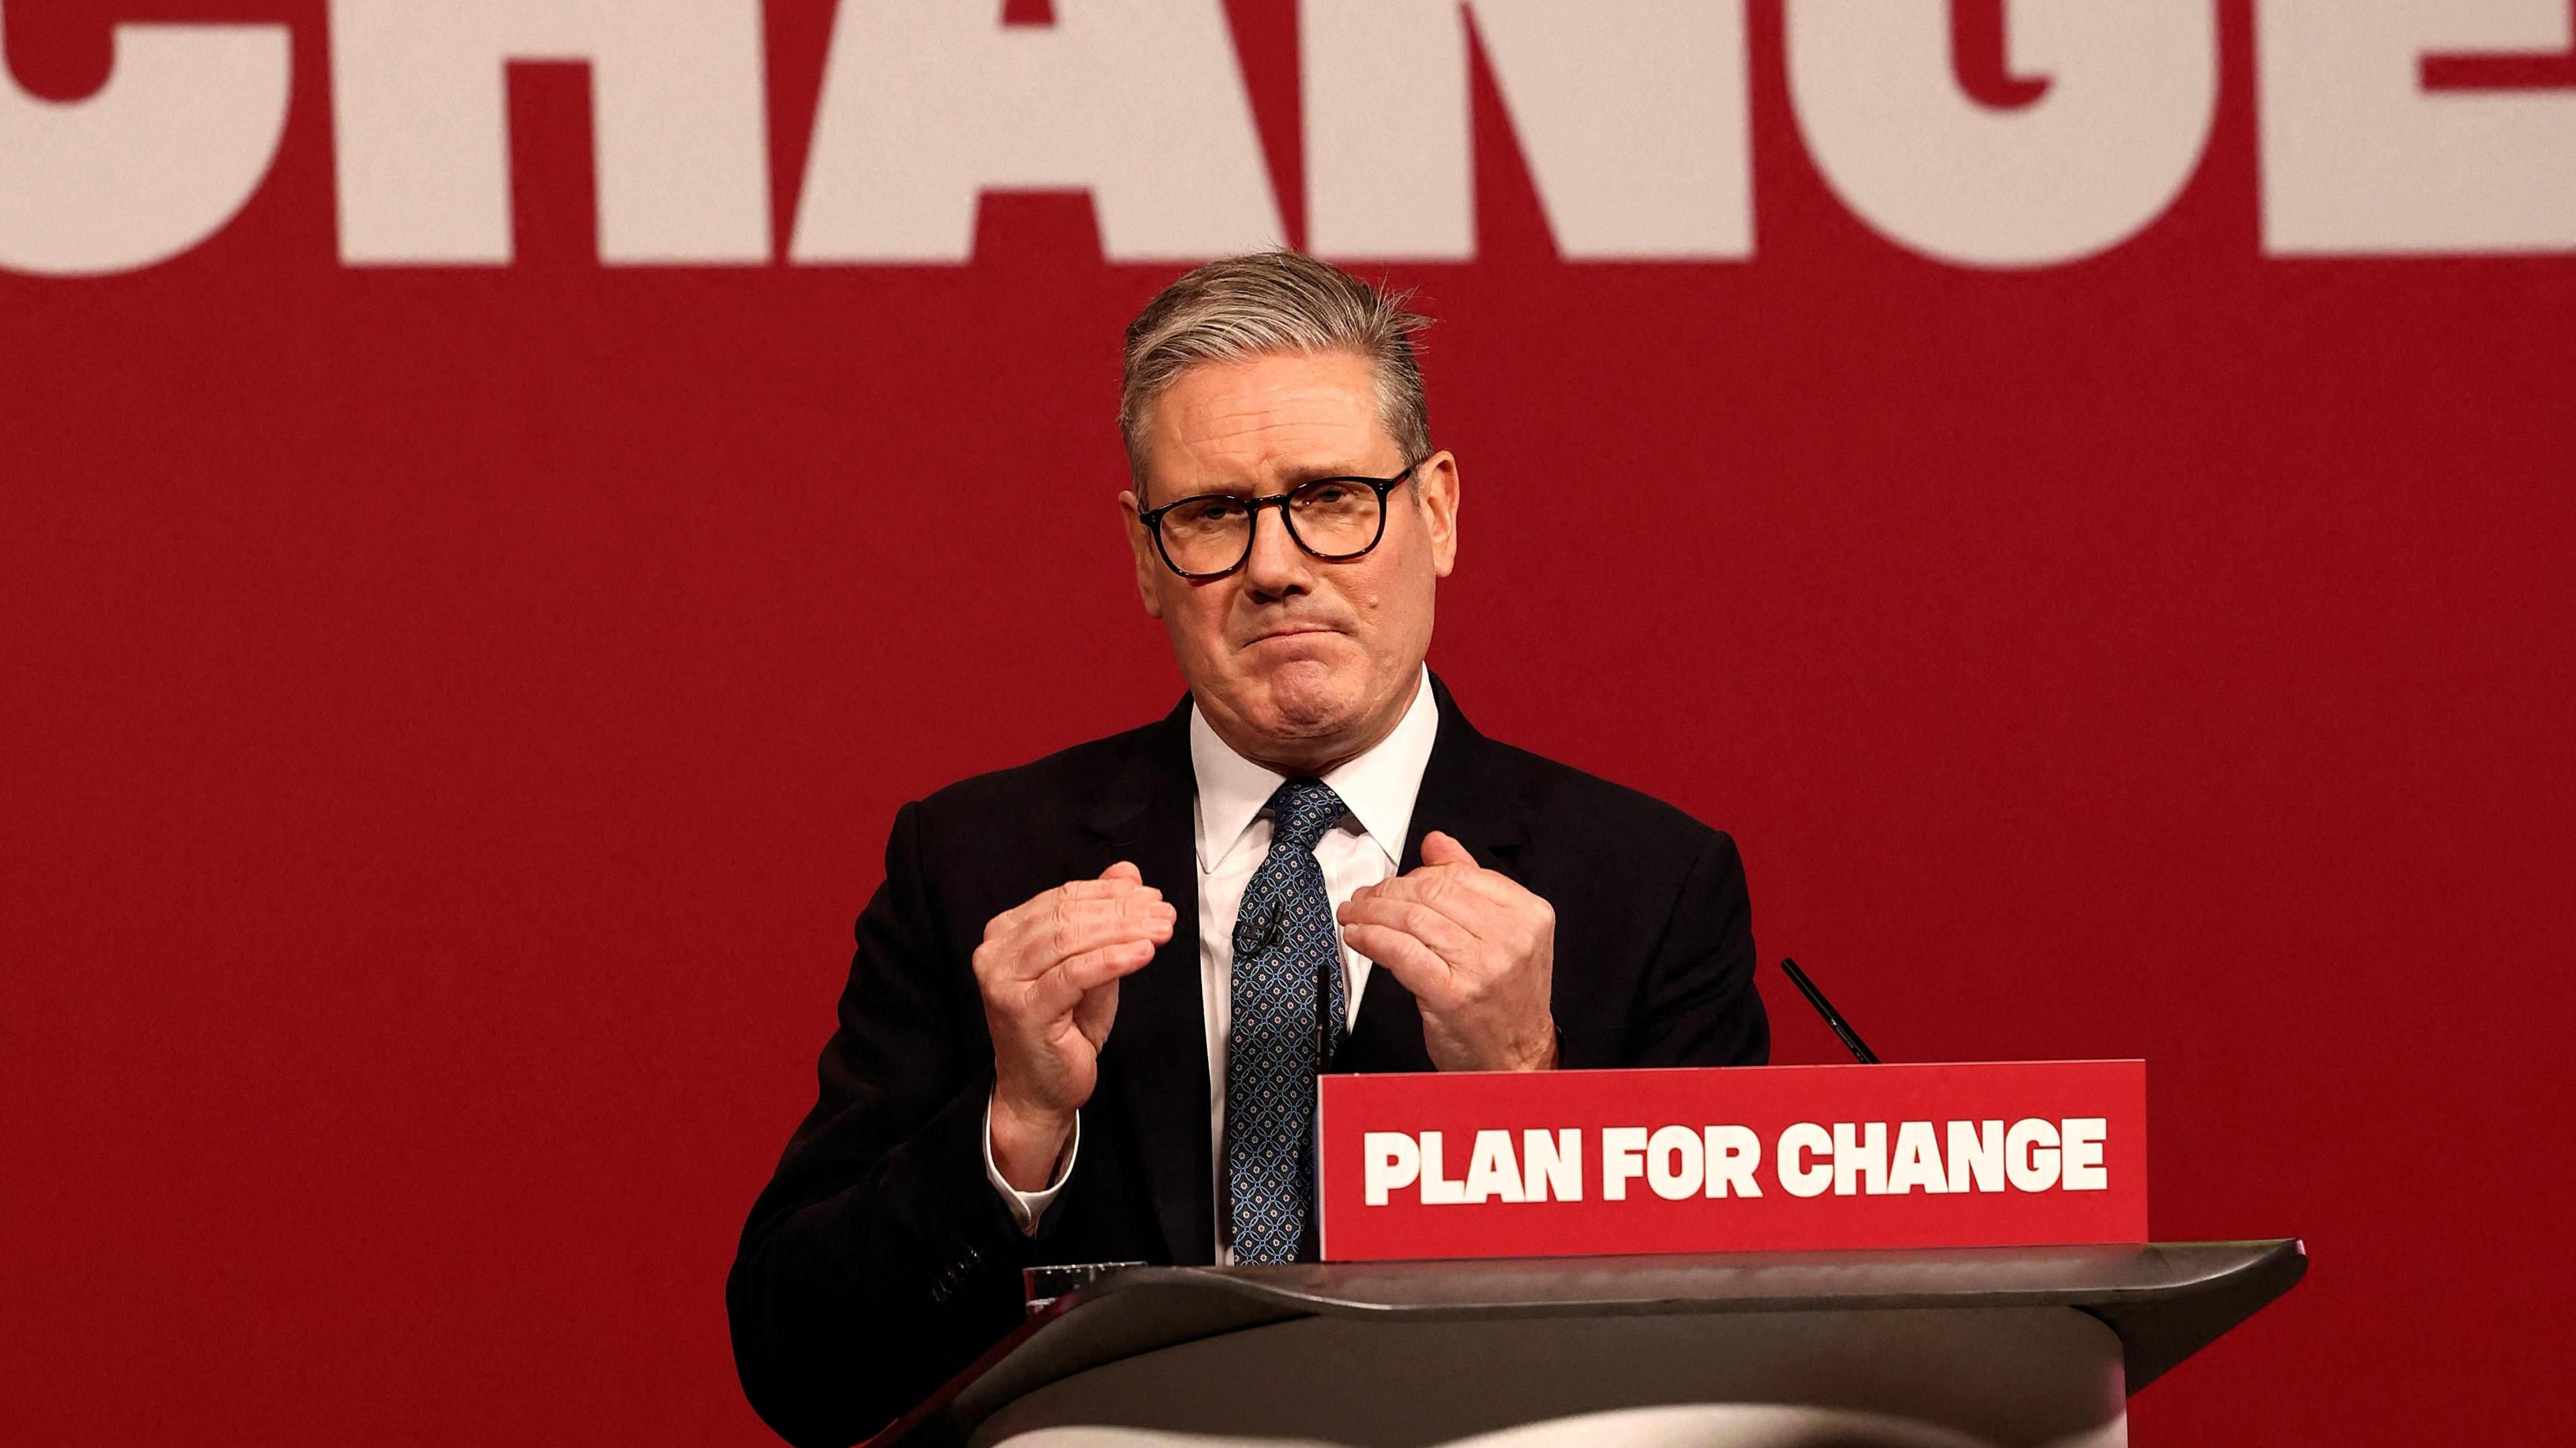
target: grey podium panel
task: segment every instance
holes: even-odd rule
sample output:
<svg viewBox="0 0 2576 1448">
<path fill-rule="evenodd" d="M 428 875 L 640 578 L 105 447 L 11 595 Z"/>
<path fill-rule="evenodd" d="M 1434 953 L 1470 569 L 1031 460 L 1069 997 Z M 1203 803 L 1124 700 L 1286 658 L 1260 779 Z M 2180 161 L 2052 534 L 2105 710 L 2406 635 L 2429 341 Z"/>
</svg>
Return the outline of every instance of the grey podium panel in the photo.
<svg viewBox="0 0 2576 1448">
<path fill-rule="evenodd" d="M 1575 1414 L 1659 1404 L 1789 1403 L 1894 1415 L 1999 1444 L 2107 1448 L 2126 1441 L 2122 1400 L 2292 1286 L 2305 1270 L 2302 1244 L 2287 1240 L 2222 1244 L 1337 1264 L 1257 1268 L 1134 1268 L 1062 1297 L 878 1442 L 985 1444 L 1063 1424 L 1408 1447 Z"/>
</svg>

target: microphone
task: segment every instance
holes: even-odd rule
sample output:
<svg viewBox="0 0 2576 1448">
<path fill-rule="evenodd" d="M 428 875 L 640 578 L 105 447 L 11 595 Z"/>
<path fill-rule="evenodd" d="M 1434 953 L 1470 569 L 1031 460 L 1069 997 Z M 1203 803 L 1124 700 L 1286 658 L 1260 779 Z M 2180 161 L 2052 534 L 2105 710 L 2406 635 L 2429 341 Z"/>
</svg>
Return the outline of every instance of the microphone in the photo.
<svg viewBox="0 0 2576 1448">
<path fill-rule="evenodd" d="M 1868 1047 L 1793 959 L 1784 957 L 1780 966 L 1833 1032 L 1860 1064 L 1880 1064 L 1880 1058 Z"/>
<path fill-rule="evenodd" d="M 1232 934 L 1233 956 L 1239 961 L 1261 954 L 1277 942 L 1281 932 L 1280 905 L 1274 898 L 1261 902 L 1266 907 L 1258 915 L 1248 912 L 1240 913 Z"/>
<path fill-rule="evenodd" d="M 1337 933 L 1332 946 L 1317 962 L 1313 1057 L 1318 1073 L 1328 1070 L 1335 1054 L 1335 1044 L 1345 1030 L 1332 1008 L 1331 997 L 1332 973 L 1341 969 L 1340 947 Z M 1282 932 L 1282 903 L 1273 898 L 1262 903 L 1266 906 L 1257 917 L 1250 910 L 1239 914 L 1233 933 L 1234 958 L 1238 966 L 1278 945 Z"/>
</svg>

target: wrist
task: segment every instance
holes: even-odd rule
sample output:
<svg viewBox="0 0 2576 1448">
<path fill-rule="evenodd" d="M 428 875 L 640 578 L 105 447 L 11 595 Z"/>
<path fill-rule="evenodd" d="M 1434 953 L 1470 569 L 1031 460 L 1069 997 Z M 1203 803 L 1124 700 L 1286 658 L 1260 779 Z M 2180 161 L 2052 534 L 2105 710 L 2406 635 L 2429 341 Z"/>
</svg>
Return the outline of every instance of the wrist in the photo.
<svg viewBox="0 0 2576 1448">
<path fill-rule="evenodd" d="M 989 1109 L 991 1153 L 994 1167 L 1014 1189 L 1024 1192 L 1040 1192 L 1050 1185 L 1074 1130 L 1075 1112 L 1022 1104 L 997 1086 Z"/>
<path fill-rule="evenodd" d="M 1544 1071 L 1557 1069 L 1560 1062 L 1561 1033 L 1550 1019 L 1530 1041 L 1526 1042 L 1518 1055 L 1519 1064 L 1512 1069 L 1526 1071 Z"/>
</svg>

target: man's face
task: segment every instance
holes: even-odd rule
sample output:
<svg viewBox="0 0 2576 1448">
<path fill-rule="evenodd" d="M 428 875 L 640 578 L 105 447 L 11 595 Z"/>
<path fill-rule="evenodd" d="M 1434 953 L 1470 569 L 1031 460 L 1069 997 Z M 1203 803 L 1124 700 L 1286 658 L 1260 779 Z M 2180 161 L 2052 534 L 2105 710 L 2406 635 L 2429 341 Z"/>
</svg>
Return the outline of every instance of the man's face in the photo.
<svg viewBox="0 0 2576 1448">
<path fill-rule="evenodd" d="M 1409 705 L 1432 634 L 1435 585 L 1454 565 L 1458 478 L 1454 458 L 1438 452 L 1387 498 L 1384 536 L 1373 551 L 1349 562 L 1326 562 L 1306 552 L 1289 536 L 1275 507 L 1258 513 L 1252 552 L 1242 569 L 1221 578 L 1193 583 L 1163 564 L 1139 511 L 1202 493 L 1273 496 L 1320 476 L 1394 477 L 1409 463 L 1382 423 L 1370 365 L 1356 353 L 1284 355 L 1194 366 L 1152 404 L 1143 432 L 1146 498 L 1120 494 L 1143 606 L 1166 626 L 1178 662 L 1210 724 L 1238 753 L 1287 772 L 1318 773 L 1383 739 Z"/>
</svg>

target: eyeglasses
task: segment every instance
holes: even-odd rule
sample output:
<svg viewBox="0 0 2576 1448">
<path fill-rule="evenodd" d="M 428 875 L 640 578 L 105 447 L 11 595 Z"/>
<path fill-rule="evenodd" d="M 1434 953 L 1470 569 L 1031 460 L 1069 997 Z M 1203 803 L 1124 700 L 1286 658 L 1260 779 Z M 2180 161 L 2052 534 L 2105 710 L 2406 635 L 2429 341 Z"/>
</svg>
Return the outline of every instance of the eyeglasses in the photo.
<svg viewBox="0 0 2576 1448">
<path fill-rule="evenodd" d="M 1422 461 L 1415 461 L 1393 478 L 1329 477 L 1310 480 L 1283 494 L 1254 497 L 1232 494 L 1204 494 L 1183 498 L 1139 514 L 1167 567 L 1186 580 L 1208 581 L 1235 573 L 1250 559 L 1261 510 L 1277 506 L 1291 539 L 1307 553 L 1325 562 L 1348 562 L 1368 554 L 1383 540 L 1389 492 L 1413 478 Z"/>
</svg>

